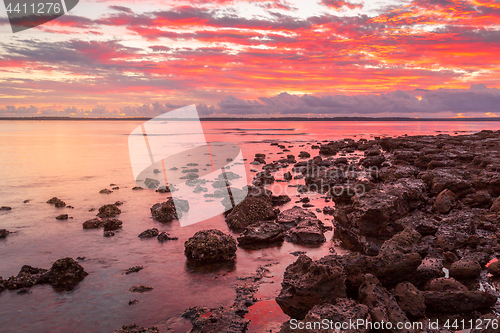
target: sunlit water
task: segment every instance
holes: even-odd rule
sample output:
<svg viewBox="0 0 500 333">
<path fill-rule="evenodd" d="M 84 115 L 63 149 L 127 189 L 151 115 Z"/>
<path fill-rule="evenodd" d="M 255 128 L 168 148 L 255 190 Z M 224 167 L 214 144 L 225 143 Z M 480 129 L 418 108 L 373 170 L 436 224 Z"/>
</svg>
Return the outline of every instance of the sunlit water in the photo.
<svg viewBox="0 0 500 333">
<path fill-rule="evenodd" d="M 248 318 L 252 319 L 249 331 L 253 332 L 269 321 L 283 321 L 287 319 L 272 300 L 279 292 L 283 270 L 297 258 L 289 253 L 300 250 L 315 259 L 327 254 L 332 246 L 332 232 L 327 232 L 327 242 L 318 248 L 302 247 L 286 242 L 282 245 L 253 251 L 238 248 L 236 265 L 209 270 L 195 270 L 186 266 L 183 243 L 198 230 L 215 228 L 230 234 L 222 215 L 182 228 L 176 223 L 162 224 L 151 219 L 149 208 L 155 203 L 164 201 L 167 195 L 148 190 L 132 191 L 134 183 L 127 146 L 129 133 L 142 123 L 135 121 L 0 121 L 0 206 L 12 206 L 12 211 L 0 212 L 0 227 L 15 232 L 0 241 L 0 274 L 4 279 L 17 274 L 22 265 L 49 268 L 55 260 L 65 257 L 86 257 L 81 263 L 89 274 L 72 292 L 56 292 L 48 285 L 32 287 L 29 294 L 20 295 L 15 291 L 0 292 L 0 332 L 111 332 L 125 324 L 135 323 L 145 327 L 158 326 L 162 332 L 169 326 L 175 331 L 182 331 L 183 323 L 176 319 L 188 307 L 198 305 L 213 307 L 233 304 L 235 293 L 233 287 L 238 277 L 250 275 L 261 265 L 280 262 L 270 268 L 273 278 L 262 284 L 258 295 L 263 300 L 252 308 Z M 249 121 L 245 122 L 203 122 L 207 141 L 235 142 L 242 148 L 243 156 L 251 162 L 255 153 L 266 153 L 269 161 L 281 158 L 280 149 L 269 144 L 276 141 L 290 147 L 291 153 L 296 155 L 305 147 L 298 147 L 309 142 L 347 138 L 372 138 L 376 136 L 389 136 L 445 133 L 449 134 L 478 132 L 483 129 L 500 130 L 500 122 L 280 122 Z M 96 215 L 88 209 L 123 200 L 121 219 L 124 227 L 111 238 L 102 237 L 102 229 L 82 230 L 82 223 Z M 137 234 L 153 226 L 176 236 L 179 240 L 160 243 L 155 239 L 138 239 Z M 76 208 L 55 208 L 45 202 L 55 195 Z M 154 290 L 143 294 L 131 293 L 127 289 L 134 284 L 153 286 Z M 284 184 L 284 188 L 273 186 L 272 190 L 289 194 L 294 200 L 297 192 Z M 140 264 L 146 268 L 138 273 L 124 275 L 125 269 Z M 108 195 L 98 193 L 101 189 L 110 188 L 110 182 L 121 188 Z M 61 213 L 68 213 L 74 219 L 59 221 L 54 218 Z M 250 171 L 260 167 L 246 164 L 249 182 L 255 173 Z M 318 209 L 325 205 L 317 194 L 313 201 Z M 319 218 L 331 226 L 331 218 L 319 213 Z M 140 303 L 128 306 L 131 299 L 138 299 Z M 281 210 L 293 207 L 293 200 Z"/>
</svg>

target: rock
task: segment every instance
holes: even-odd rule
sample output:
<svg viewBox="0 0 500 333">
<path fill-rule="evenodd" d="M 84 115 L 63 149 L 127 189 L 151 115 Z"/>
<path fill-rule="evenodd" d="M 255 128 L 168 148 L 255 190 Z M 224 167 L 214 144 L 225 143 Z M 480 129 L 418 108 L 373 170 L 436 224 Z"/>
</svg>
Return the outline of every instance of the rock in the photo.
<svg viewBox="0 0 500 333">
<path fill-rule="evenodd" d="M 98 212 L 97 216 L 101 218 L 109 218 L 114 217 L 122 213 L 121 212 L 121 211 L 116 205 L 112 204 L 107 204 L 109 205 L 105 205 L 99 208 L 99 212 Z"/>
<path fill-rule="evenodd" d="M 138 272 L 143 269 L 145 268 L 142 266 L 135 266 L 130 268 L 124 273 L 128 275 L 129 274 L 133 273 Z"/>
<path fill-rule="evenodd" d="M 438 278 L 446 276 L 443 270 L 444 266 L 442 260 L 437 258 L 428 257 L 423 259 L 421 265 L 417 269 L 416 273 L 413 277 L 412 280 L 417 286 L 421 286 L 430 280 Z"/>
<path fill-rule="evenodd" d="M 117 201 L 113 204 L 116 206 L 119 206 L 125 204 L 121 201 Z"/>
<path fill-rule="evenodd" d="M 59 220 L 67 220 L 69 218 L 68 214 L 61 214 L 57 216 L 56 219 Z"/>
<path fill-rule="evenodd" d="M 472 207 L 489 208 L 492 204 L 492 198 L 489 192 L 484 190 L 481 190 L 474 193 L 467 195 L 463 202 L 468 205 Z"/>
<path fill-rule="evenodd" d="M 182 217 L 182 211 L 177 211 L 174 202 L 172 198 L 169 198 L 166 202 L 154 204 L 150 209 L 153 218 L 158 221 L 163 223 L 170 222 L 175 219 L 178 219 Z"/>
<path fill-rule="evenodd" d="M 8 206 L 1 206 L 0 209 L 0 211 L 10 211 L 12 208 Z"/>
<path fill-rule="evenodd" d="M 311 154 L 305 151 L 301 151 L 298 156 L 300 158 L 310 158 L 311 155 L 309 155 Z"/>
<path fill-rule="evenodd" d="M 451 291 L 466 291 L 468 290 L 466 286 L 452 278 L 436 278 L 429 281 L 426 285 L 425 290 L 430 291 L 438 292 Z"/>
<path fill-rule="evenodd" d="M 381 167 L 383 163 L 384 163 L 386 159 L 384 155 L 380 155 L 376 156 L 369 156 L 364 159 L 362 163 L 363 167 L 368 168 L 377 167 Z"/>
<path fill-rule="evenodd" d="M 150 229 L 148 229 L 144 231 L 137 236 L 140 238 L 150 238 L 158 236 L 159 232 L 158 233 L 158 229 L 154 228 Z"/>
<path fill-rule="evenodd" d="M 275 206 L 280 206 L 285 204 L 291 201 L 291 198 L 287 195 L 282 195 L 274 196 L 275 195 L 271 196 L 272 205 Z"/>
<path fill-rule="evenodd" d="M 320 220 L 316 219 L 308 219 L 299 222 L 296 226 L 288 230 L 285 235 L 288 240 L 293 243 L 300 244 L 318 244 L 323 243 L 327 240 L 324 235 L 325 228 L 323 224 Z"/>
<path fill-rule="evenodd" d="M 197 185 L 193 191 L 195 193 L 208 192 L 208 189 L 205 187 L 200 186 L 202 185 Z"/>
<path fill-rule="evenodd" d="M 496 213 L 500 213 L 500 197 L 498 197 L 493 203 L 491 207 L 490 208 L 491 211 Z"/>
<path fill-rule="evenodd" d="M 422 292 L 409 282 L 405 282 L 397 285 L 395 289 L 395 297 L 401 309 L 411 318 L 420 318 L 425 317 L 425 299 Z"/>
<path fill-rule="evenodd" d="M 337 298 L 346 298 L 346 292 L 345 281 L 346 277 L 343 267 L 333 262 L 314 261 L 305 255 L 301 255 L 294 263 L 288 266 L 284 274 L 281 291 L 276 301 L 286 315 L 298 319 L 303 319 L 306 315 L 314 306 L 329 303 L 335 304 Z"/>
<path fill-rule="evenodd" d="M 273 184 L 275 181 L 275 179 L 271 172 L 267 170 L 265 171 L 259 172 L 256 174 L 252 183 L 256 186 L 261 186 Z"/>
<path fill-rule="evenodd" d="M 493 262 L 487 266 L 487 269 L 488 273 L 492 274 L 493 276 L 498 277 L 500 276 L 500 261 L 496 260 L 498 261 Z M 1 237 L 1 229 L 0 231 L 0 239 Z"/>
<path fill-rule="evenodd" d="M 241 246 L 257 244 L 269 244 L 283 241 L 284 238 L 283 231 L 279 224 L 269 221 L 261 221 L 253 224 L 247 227 L 243 232 L 237 239 L 238 242 Z"/>
<path fill-rule="evenodd" d="M 47 201 L 47 203 L 54 205 L 56 207 L 65 207 L 66 205 L 66 203 L 60 199 L 56 197 L 53 197 L 53 198 Z"/>
<path fill-rule="evenodd" d="M 129 300 L 129 306 L 135 304 L 139 303 L 139 300 L 135 299 L 133 300 Z"/>
<path fill-rule="evenodd" d="M 313 219 L 317 219 L 315 214 L 309 210 L 296 206 L 292 208 L 284 211 L 279 214 L 276 221 L 279 224 L 285 228 L 283 229 L 289 229 L 298 225 L 299 222 L 306 220 Z"/>
<path fill-rule="evenodd" d="M 112 231 L 104 231 L 103 236 L 106 237 L 111 237 L 115 235 L 116 234 Z"/>
<path fill-rule="evenodd" d="M 311 333 L 331 333 L 340 332 L 334 324 L 342 325 L 344 323 L 356 322 L 358 320 L 371 322 L 371 318 L 368 307 L 355 301 L 344 298 L 339 298 L 335 304 L 329 304 L 317 305 L 312 308 L 301 323 L 297 323 L 298 326 L 303 324 L 304 329 L 301 329 L 300 332 Z M 361 325 L 354 328 L 341 329 L 341 332 L 348 333 L 369 333 L 368 329 Z M 280 333 L 288 333 L 297 332 L 298 330 L 292 329 L 290 321 L 283 324 Z M 326 330 L 318 327 L 314 328 L 314 323 L 319 323 L 327 320 L 329 324 L 333 322 L 333 326 Z"/>
<path fill-rule="evenodd" d="M 188 239 L 185 243 L 185 254 L 188 259 L 200 263 L 210 263 L 228 261 L 234 260 L 236 256 L 236 242 L 232 236 L 225 234 L 218 230 L 211 229 L 209 230 L 204 230 L 196 232 L 195 235 Z"/>
<path fill-rule="evenodd" d="M 125 325 L 120 329 L 113 332 L 116 333 L 159 333 L 159 331 L 156 327 L 152 327 L 148 328 L 140 327 L 134 324 L 130 325 Z"/>
<path fill-rule="evenodd" d="M 490 313 L 482 316 L 475 322 L 476 324 L 474 328 L 469 332 L 472 333 L 498 333 L 500 332 L 500 328 L 498 324 L 499 322 L 499 318 L 497 318 L 494 314 Z"/>
<path fill-rule="evenodd" d="M 40 283 L 47 283 L 58 289 L 71 290 L 89 274 L 84 270 L 84 269 L 78 262 L 73 259 L 68 257 L 69 258 L 65 258 L 57 260 L 48 271 L 40 276 Z"/>
<path fill-rule="evenodd" d="M 140 293 L 153 290 L 153 287 L 141 285 L 135 285 L 131 287 L 130 286 L 129 291 L 134 292 L 138 292 Z"/>
<path fill-rule="evenodd" d="M 293 176 L 292 175 L 289 171 L 287 172 L 283 175 L 284 180 L 289 181 L 293 179 Z"/>
<path fill-rule="evenodd" d="M 108 194 L 113 193 L 113 191 L 108 189 L 104 189 L 99 192 L 101 194 Z"/>
<path fill-rule="evenodd" d="M 136 191 L 137 190 L 143 190 L 143 188 L 138 186 L 136 186 L 131 189 Z"/>
<path fill-rule="evenodd" d="M 164 232 L 160 232 L 157 237 L 158 241 L 177 240 L 178 240 L 178 237 L 173 237 L 171 236 L 167 233 L 163 231 Z"/>
<path fill-rule="evenodd" d="M 456 195 L 451 191 L 447 189 L 445 189 L 438 195 L 434 203 L 433 208 L 436 211 L 443 214 L 449 213 L 454 206 L 455 205 L 455 201 Z"/>
<path fill-rule="evenodd" d="M 427 311 L 441 313 L 467 313 L 475 311 L 484 310 L 489 308 L 496 303 L 497 298 L 493 295 L 482 291 L 465 291 L 450 290 L 446 291 L 424 291 L 425 303 Z"/>
<path fill-rule="evenodd" d="M 104 231 L 111 231 L 116 230 L 123 227 L 122 226 L 123 222 L 117 219 L 108 219 L 110 220 L 106 220 L 103 225 L 104 227 Z"/>
<path fill-rule="evenodd" d="M 0 239 L 2 238 L 6 238 L 6 237 L 10 232 L 5 229 L 0 229 Z"/>
<path fill-rule="evenodd" d="M 226 217 L 226 221 L 229 227 L 236 230 L 243 229 L 256 222 L 274 219 L 276 215 L 270 201 L 252 196 L 247 196 L 245 199 L 235 206 L 231 212 Z"/>
<path fill-rule="evenodd" d="M 247 330 L 250 320 L 243 318 L 239 313 L 237 307 L 233 306 L 229 307 L 221 307 L 213 309 L 209 309 L 204 307 L 193 307 L 186 310 L 181 316 L 188 319 L 191 321 L 192 325 L 191 333 L 204 333 L 219 332 L 232 333 L 247 332 Z"/>
<path fill-rule="evenodd" d="M 458 279 L 464 279 L 462 280 L 473 279 L 479 277 L 481 270 L 481 266 L 475 261 L 468 259 L 462 259 L 458 261 L 453 263 L 450 267 L 449 273 L 451 277 Z"/>
<path fill-rule="evenodd" d="M 24 265 L 19 272 L 17 276 L 13 276 L 8 279 L 3 281 L 3 285 L 6 289 L 10 290 L 14 290 L 24 288 L 28 288 L 40 283 L 40 277 L 48 270 L 40 268 L 35 268 L 28 265 Z"/>
<path fill-rule="evenodd" d="M 398 304 L 395 298 L 384 288 L 376 277 L 370 274 L 366 274 L 363 278 L 363 282 L 359 289 L 359 296 L 358 300 L 359 302 L 368 306 L 372 321 L 377 322 L 389 322 L 393 323 L 394 327 L 400 322 L 404 323 L 409 321 L 405 314 Z M 391 332 L 407 332 L 409 331 L 392 329 Z"/>
<path fill-rule="evenodd" d="M 83 223 L 83 229 L 96 229 L 101 227 L 104 225 L 104 221 L 101 218 L 97 217 L 94 219 L 88 220 L 84 222 Z"/>
<path fill-rule="evenodd" d="M 113 187 L 112 190 L 118 190 L 121 188 L 117 186 L 115 187 Z"/>
</svg>

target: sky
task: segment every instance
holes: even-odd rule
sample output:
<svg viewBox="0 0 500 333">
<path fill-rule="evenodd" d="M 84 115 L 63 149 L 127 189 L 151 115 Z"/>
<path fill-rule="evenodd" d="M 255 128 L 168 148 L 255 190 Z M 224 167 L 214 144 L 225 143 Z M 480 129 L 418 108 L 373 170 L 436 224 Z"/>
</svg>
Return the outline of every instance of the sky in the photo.
<svg viewBox="0 0 500 333">
<path fill-rule="evenodd" d="M 279 0 L 275 1 L 255 0 L 246 1 L 232 0 L 163 0 L 137 1 L 80 0 L 79 4 L 67 14 L 40 26 L 13 34 L 4 7 L 0 8 L 0 116 L 57 116 L 92 117 L 155 116 L 180 107 L 195 104 L 201 116 L 273 117 L 278 116 L 332 117 L 343 116 L 392 117 L 495 117 L 500 114 L 500 0 Z"/>
</svg>

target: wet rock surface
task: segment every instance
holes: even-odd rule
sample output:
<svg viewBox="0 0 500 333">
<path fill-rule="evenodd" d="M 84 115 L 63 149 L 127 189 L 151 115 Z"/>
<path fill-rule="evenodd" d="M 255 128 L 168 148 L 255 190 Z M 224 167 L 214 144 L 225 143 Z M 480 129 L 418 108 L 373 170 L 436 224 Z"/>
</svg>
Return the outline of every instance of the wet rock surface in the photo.
<svg viewBox="0 0 500 333">
<path fill-rule="evenodd" d="M 261 221 L 253 224 L 247 227 L 243 232 L 237 239 L 239 245 L 243 246 L 247 246 L 259 244 L 270 244 L 280 242 L 284 239 L 283 231 L 280 225 L 274 222 L 268 221 Z"/>
<path fill-rule="evenodd" d="M 66 205 L 66 203 L 60 199 L 56 197 L 53 197 L 46 202 L 49 204 L 55 205 L 54 206 L 59 208 L 67 206 Z"/>
<path fill-rule="evenodd" d="M 174 203 L 173 199 L 169 198 L 166 202 L 154 204 L 150 209 L 153 218 L 158 221 L 163 223 L 170 222 L 174 220 L 182 217 L 182 211 L 177 211 Z"/>
<path fill-rule="evenodd" d="M 97 216 L 101 218 L 110 218 L 115 217 L 120 214 L 121 214 L 121 210 L 114 204 L 107 204 L 109 205 L 105 205 L 99 208 L 99 212 L 98 212 Z"/>
<path fill-rule="evenodd" d="M 246 197 L 243 201 L 236 205 L 226 217 L 226 221 L 229 227 L 233 229 L 239 230 L 243 229 L 256 222 L 274 219 L 275 217 L 275 212 L 271 202 L 261 197 L 256 197 L 251 195 Z"/>
<path fill-rule="evenodd" d="M 122 326 L 123 327 L 118 330 L 114 331 L 114 333 L 159 333 L 160 331 L 155 327 L 146 328 L 138 326 L 134 324 L 130 325 L 126 325 Z"/>
<path fill-rule="evenodd" d="M 142 232 L 137 236 L 140 238 L 150 238 L 158 236 L 159 233 L 157 228 L 151 228 L 153 229 L 149 229 Z"/>
<path fill-rule="evenodd" d="M 209 230 L 204 230 L 196 232 L 194 236 L 188 239 L 184 244 L 185 248 L 184 252 L 187 258 L 193 262 L 201 264 L 228 261 L 233 261 L 236 257 L 236 242 L 233 237 L 215 229 L 211 229 Z"/>
</svg>

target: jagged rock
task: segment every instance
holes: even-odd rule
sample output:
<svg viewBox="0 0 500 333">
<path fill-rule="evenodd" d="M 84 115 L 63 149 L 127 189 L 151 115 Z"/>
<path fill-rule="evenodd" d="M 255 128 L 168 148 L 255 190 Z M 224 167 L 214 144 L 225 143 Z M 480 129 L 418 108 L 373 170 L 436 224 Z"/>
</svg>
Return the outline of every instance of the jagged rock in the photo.
<svg viewBox="0 0 500 333">
<path fill-rule="evenodd" d="M 229 227 L 233 229 L 243 229 L 256 222 L 274 219 L 276 215 L 270 201 L 253 196 L 247 196 L 245 199 L 235 206 L 231 212 L 226 217 L 226 221 Z"/>
<path fill-rule="evenodd" d="M 113 191 L 108 189 L 104 189 L 99 192 L 101 194 L 108 194 L 113 193 Z"/>
<path fill-rule="evenodd" d="M 106 220 L 103 225 L 104 227 L 104 232 L 116 230 L 123 227 L 122 226 L 123 222 L 117 219 L 108 219 L 110 220 Z"/>
<path fill-rule="evenodd" d="M 159 241 L 176 240 L 178 240 L 178 237 L 173 237 L 171 236 L 167 233 L 163 231 L 158 234 L 157 239 Z"/>
<path fill-rule="evenodd" d="M 59 220 L 65 220 L 69 219 L 69 218 L 68 214 L 61 214 L 57 216 L 56 219 Z"/>
<path fill-rule="evenodd" d="M 449 213 L 454 206 L 455 205 L 455 201 L 456 195 L 451 191 L 447 189 L 445 189 L 438 195 L 434 203 L 433 208 L 436 211 L 443 214 Z"/>
<path fill-rule="evenodd" d="M 54 288 L 61 289 L 70 290 L 74 288 L 77 284 L 85 278 L 88 274 L 84 269 L 78 262 L 73 259 L 68 257 L 69 258 L 65 258 L 57 260 L 48 271 L 40 276 L 40 283 L 46 283 L 51 284 Z"/>
<path fill-rule="evenodd" d="M 234 260 L 236 256 L 236 242 L 232 236 L 227 235 L 216 229 L 212 229 L 208 230 L 199 231 L 185 242 L 185 254 L 188 259 L 200 263 L 209 263 Z"/>
<path fill-rule="evenodd" d="M 359 289 L 359 302 L 368 306 L 371 319 L 375 322 L 392 322 L 395 328 L 398 323 L 409 321 L 407 317 L 394 298 L 382 285 L 376 277 L 370 274 L 366 274 L 363 278 L 363 282 Z M 407 330 L 402 330 L 392 329 L 391 332 L 410 332 Z"/>
<path fill-rule="evenodd" d="M 422 292 L 412 284 L 408 282 L 397 284 L 395 291 L 395 296 L 398 303 L 401 309 L 411 318 L 421 318 L 425 316 L 425 299 Z"/>
<path fill-rule="evenodd" d="M 235 307 L 221 307 L 213 309 L 209 309 L 205 307 L 193 307 L 186 310 L 182 315 L 184 317 L 191 321 L 192 325 L 191 333 L 209 333 L 214 332 L 235 333 L 246 332 L 249 324 L 250 320 L 243 318 Z"/>
<path fill-rule="evenodd" d="M 281 225 L 286 229 L 292 228 L 298 225 L 299 222 L 312 219 L 317 219 L 315 214 L 309 210 L 296 206 L 292 208 L 284 211 L 279 214 L 277 218 L 276 222 Z"/>
<path fill-rule="evenodd" d="M 417 269 L 416 274 L 412 277 L 412 281 L 419 287 L 424 284 L 428 281 L 437 278 L 446 276 L 443 270 L 444 266 L 442 260 L 437 258 L 428 257 L 423 259 L 421 265 Z"/>
<path fill-rule="evenodd" d="M 316 219 L 308 219 L 299 222 L 295 227 L 293 227 L 287 231 L 285 236 L 290 242 L 298 244 L 316 244 L 323 243 L 327 240 L 324 235 L 325 228 L 323 224 L 320 220 Z"/>
<path fill-rule="evenodd" d="M 120 329 L 113 332 L 116 333 L 159 333 L 159 330 L 155 327 L 146 328 L 138 326 L 134 324 L 130 325 L 125 325 Z"/>
<path fill-rule="evenodd" d="M 291 198 L 287 195 L 282 195 L 274 196 L 275 195 L 271 196 L 272 205 L 275 206 L 280 206 L 285 204 L 291 201 Z"/>
<path fill-rule="evenodd" d="M 66 205 L 66 203 L 60 199 L 56 197 L 54 197 L 47 201 L 47 203 L 54 205 L 56 207 L 65 207 Z"/>
<path fill-rule="evenodd" d="M 40 276 L 48 271 L 45 269 L 39 268 L 35 268 L 28 265 L 24 265 L 19 272 L 17 276 L 13 276 L 3 281 L 3 284 L 6 289 L 13 290 L 31 287 L 35 285 L 40 283 Z"/>
<path fill-rule="evenodd" d="M 266 170 L 267 171 L 263 171 L 256 174 L 252 183 L 256 186 L 261 186 L 273 184 L 275 182 L 275 178 L 274 177 L 271 173 L 270 171 Z"/>
<path fill-rule="evenodd" d="M 309 310 L 315 306 L 327 303 L 335 304 L 335 301 L 339 298 L 345 298 L 346 294 L 345 281 L 346 277 L 343 267 L 332 261 L 314 261 L 305 255 L 301 255 L 294 263 L 288 266 L 284 274 L 281 291 L 276 301 L 286 315 L 298 319 L 304 319 Z"/>
<path fill-rule="evenodd" d="M 140 238 L 150 238 L 158 236 L 159 233 L 157 228 L 151 228 L 153 229 L 148 229 L 142 232 L 137 236 Z"/>
<path fill-rule="evenodd" d="M 449 273 L 451 277 L 458 279 L 474 279 L 480 276 L 481 270 L 481 266 L 475 261 L 468 259 L 462 259 L 453 263 L 450 267 Z"/>
<path fill-rule="evenodd" d="M 98 212 L 97 216 L 101 218 L 109 218 L 114 217 L 120 214 L 121 214 L 121 210 L 114 204 L 107 204 L 109 205 L 105 205 L 99 208 L 99 212 Z"/>
<path fill-rule="evenodd" d="M 135 266 L 130 268 L 124 273 L 128 275 L 129 274 L 133 273 L 138 272 L 143 269 L 145 268 L 142 266 Z"/>
<path fill-rule="evenodd" d="M 169 198 L 166 202 L 154 204 L 150 209 L 153 218 L 158 221 L 163 223 L 170 222 L 175 219 L 178 219 L 182 217 L 182 212 L 176 210 L 176 207 L 172 198 Z"/>
<path fill-rule="evenodd" d="M 268 221 L 261 221 L 253 224 L 247 227 L 243 232 L 237 239 L 237 240 L 240 245 L 269 244 L 283 241 L 284 237 L 283 235 L 283 231 L 280 225 L 274 222 Z"/>
</svg>

